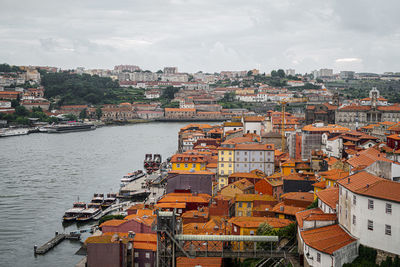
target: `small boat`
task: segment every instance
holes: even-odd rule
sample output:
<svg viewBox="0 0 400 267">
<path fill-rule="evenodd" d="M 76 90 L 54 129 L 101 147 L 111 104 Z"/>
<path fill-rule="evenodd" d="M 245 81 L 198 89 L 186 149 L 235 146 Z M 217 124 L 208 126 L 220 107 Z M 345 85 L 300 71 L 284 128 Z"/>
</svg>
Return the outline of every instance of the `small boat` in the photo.
<svg viewBox="0 0 400 267">
<path fill-rule="evenodd" d="M 123 176 L 123 178 L 121 180 L 120 187 L 124 187 L 125 186 L 131 182 L 140 178 L 144 176 L 145 174 L 142 170 L 138 170 L 132 173 L 129 173 Z"/>
<path fill-rule="evenodd" d="M 95 193 L 91 201 L 91 203 L 103 204 L 104 200 L 104 194 L 97 194 Z"/>
<path fill-rule="evenodd" d="M 66 221 L 73 221 L 77 219 L 81 214 L 82 211 L 86 209 L 86 204 L 83 202 L 76 202 L 73 204 L 73 208 L 70 209 L 66 211 L 63 217 L 63 220 Z"/>
<path fill-rule="evenodd" d="M 82 131 L 95 130 L 96 128 L 97 127 L 93 124 L 89 123 L 73 122 L 71 122 L 64 124 L 60 124 L 54 125 L 50 127 L 47 127 L 47 132 L 50 133 L 62 133 L 71 132 Z"/>
<path fill-rule="evenodd" d="M 75 219 L 79 222 L 87 221 L 92 219 L 101 212 L 101 204 L 97 203 L 90 203 L 87 205 L 87 209 L 83 210 L 78 218 Z"/>
<path fill-rule="evenodd" d="M 103 210 L 106 209 L 117 202 L 116 194 L 107 194 L 106 198 L 104 198 L 104 202 L 101 205 L 101 206 Z"/>
<path fill-rule="evenodd" d="M 8 137 L 12 136 L 27 135 L 29 133 L 29 129 L 27 128 L 6 128 L 4 129 L 0 129 L 0 137 Z"/>
</svg>

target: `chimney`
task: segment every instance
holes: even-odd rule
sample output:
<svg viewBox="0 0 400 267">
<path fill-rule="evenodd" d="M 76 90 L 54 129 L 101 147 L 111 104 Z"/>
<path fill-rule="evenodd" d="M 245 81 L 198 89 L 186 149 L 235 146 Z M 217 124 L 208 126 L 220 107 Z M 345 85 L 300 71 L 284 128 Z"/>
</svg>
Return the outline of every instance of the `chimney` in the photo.
<svg viewBox="0 0 400 267">
<path fill-rule="evenodd" d="M 350 178 L 348 178 L 348 185 L 350 182 Z"/>
</svg>

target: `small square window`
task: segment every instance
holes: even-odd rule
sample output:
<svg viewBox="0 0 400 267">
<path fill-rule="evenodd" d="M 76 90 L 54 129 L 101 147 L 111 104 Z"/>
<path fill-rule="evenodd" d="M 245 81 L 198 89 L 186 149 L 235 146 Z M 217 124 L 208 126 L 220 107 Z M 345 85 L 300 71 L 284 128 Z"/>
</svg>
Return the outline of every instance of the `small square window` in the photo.
<svg viewBox="0 0 400 267">
<path fill-rule="evenodd" d="M 373 200 L 370 200 L 369 198 L 368 203 L 368 209 L 373 210 L 374 208 L 374 204 Z"/>
<path fill-rule="evenodd" d="M 368 222 L 367 226 L 368 230 L 374 231 L 373 230 L 373 221 L 372 220 L 368 220 Z"/>
<path fill-rule="evenodd" d="M 386 213 L 388 214 L 392 214 L 392 204 L 388 203 L 386 203 Z"/>
<path fill-rule="evenodd" d="M 385 225 L 385 234 L 387 235 L 391 235 L 391 225 Z"/>
<path fill-rule="evenodd" d="M 145 256 L 148 260 L 150 257 L 150 253 L 146 253 Z"/>
<path fill-rule="evenodd" d="M 177 164 L 177 168 L 180 168 L 180 164 L 178 162 Z"/>
<path fill-rule="evenodd" d="M 188 164 L 186 162 L 184 165 L 185 168 L 188 168 Z"/>
<path fill-rule="evenodd" d="M 317 262 L 321 262 L 321 254 L 319 253 L 317 253 Z"/>
</svg>

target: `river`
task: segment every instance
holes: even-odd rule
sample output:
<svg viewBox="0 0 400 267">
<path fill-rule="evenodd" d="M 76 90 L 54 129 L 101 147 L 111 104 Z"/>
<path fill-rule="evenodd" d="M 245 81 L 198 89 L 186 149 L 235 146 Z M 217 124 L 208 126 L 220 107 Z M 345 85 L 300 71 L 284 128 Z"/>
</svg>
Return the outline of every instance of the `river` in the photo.
<svg viewBox="0 0 400 267">
<path fill-rule="evenodd" d="M 72 224 L 64 228 L 61 222 L 62 214 L 78 199 L 89 202 L 94 193 L 103 193 L 116 192 L 119 188 L 119 180 L 127 172 L 138 169 L 143 169 L 143 161 L 145 153 L 160 153 L 164 159 L 170 156 L 177 150 L 178 134 L 179 129 L 189 123 L 149 123 L 121 126 L 115 126 L 98 128 L 94 131 L 56 134 L 37 133 L 26 136 L 0 138 L 0 266 L 74 266 L 82 257 L 73 254 L 80 248 L 79 243 L 72 241 L 64 241 L 45 255 L 34 256 L 33 249 L 34 244 L 42 245 L 54 236 L 55 231 L 66 232 L 76 229 L 76 224 Z M 88 228 L 87 224 L 79 228 Z"/>
</svg>

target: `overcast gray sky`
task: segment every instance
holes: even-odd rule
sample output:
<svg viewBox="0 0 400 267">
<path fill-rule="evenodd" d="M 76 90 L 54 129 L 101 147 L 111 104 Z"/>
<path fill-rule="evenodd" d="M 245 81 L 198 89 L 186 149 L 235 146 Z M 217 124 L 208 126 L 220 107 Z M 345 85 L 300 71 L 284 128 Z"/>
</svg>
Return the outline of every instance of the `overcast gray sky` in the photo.
<svg viewBox="0 0 400 267">
<path fill-rule="evenodd" d="M 234 70 L 257 68 L 264 72 L 279 68 L 293 68 L 302 73 L 321 68 L 332 68 L 336 71 L 345 70 L 354 70 L 358 72 L 369 72 L 400 71 L 400 1 L 353 0 L 292 0 L 259 1 L 217 0 L 145 0 L 141 1 L 99 0 L 60 1 L 56 0 L 0 0 L 0 62 L 18 65 L 46 65 L 68 68 L 82 66 L 86 68 L 110 68 L 118 64 L 134 64 L 153 71 L 169 66 L 176 66 L 183 72 Z"/>
</svg>

